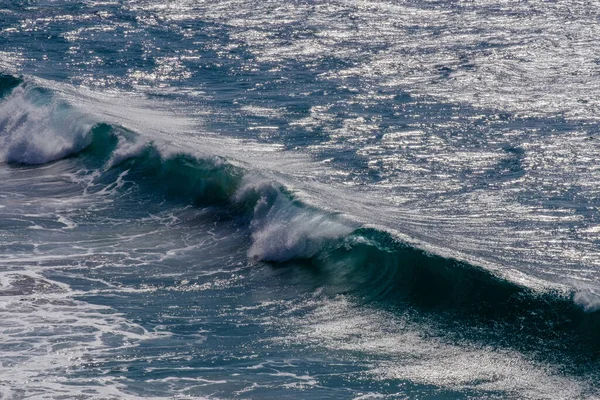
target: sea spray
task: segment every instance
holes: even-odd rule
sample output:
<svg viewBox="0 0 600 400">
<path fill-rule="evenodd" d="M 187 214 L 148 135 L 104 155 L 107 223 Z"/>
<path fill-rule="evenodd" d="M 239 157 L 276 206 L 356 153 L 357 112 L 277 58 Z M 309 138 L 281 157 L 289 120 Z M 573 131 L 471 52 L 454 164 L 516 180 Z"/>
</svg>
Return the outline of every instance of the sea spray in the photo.
<svg viewBox="0 0 600 400">
<path fill-rule="evenodd" d="M 0 101 L 0 162 L 27 164 L 41 164 L 60 159 L 79 151 L 89 144 L 88 133 L 95 123 L 91 118 L 80 113 L 56 97 L 53 93 L 30 82 L 25 82 L 13 88 L 11 93 Z"/>
<path fill-rule="evenodd" d="M 252 233 L 252 245 L 248 252 L 249 257 L 257 260 L 279 262 L 283 262 L 298 258 L 302 259 L 311 258 L 329 244 L 350 234 L 357 227 L 348 221 L 343 221 L 338 217 L 324 213 L 306 206 L 296 201 L 281 187 L 270 181 L 263 181 L 255 180 L 247 182 L 236 192 L 235 199 L 237 203 L 254 203 L 252 219 L 250 225 Z"/>
</svg>

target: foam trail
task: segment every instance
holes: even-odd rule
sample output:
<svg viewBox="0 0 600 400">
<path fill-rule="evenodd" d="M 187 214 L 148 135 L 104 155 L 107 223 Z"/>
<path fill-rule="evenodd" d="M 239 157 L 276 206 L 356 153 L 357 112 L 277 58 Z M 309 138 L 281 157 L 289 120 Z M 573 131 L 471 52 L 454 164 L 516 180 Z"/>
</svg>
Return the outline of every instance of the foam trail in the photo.
<svg viewBox="0 0 600 400">
<path fill-rule="evenodd" d="M 0 336 L 3 346 L 3 358 L 0 364 L 0 398 L 12 399 L 27 398 L 59 398 L 59 393 L 69 393 L 68 397 L 75 397 L 83 399 L 100 398 L 141 398 L 128 393 L 124 389 L 126 385 L 119 377 L 100 379 L 87 379 L 73 376 L 73 372 L 82 369 L 96 360 L 110 359 L 120 350 L 138 346 L 141 342 L 167 337 L 167 333 L 151 332 L 129 321 L 108 307 L 95 305 L 74 299 L 79 293 L 70 289 L 68 285 L 49 280 L 35 271 L 35 266 L 29 266 L 26 271 L 0 272 L 0 316 L 3 320 Z"/>
</svg>

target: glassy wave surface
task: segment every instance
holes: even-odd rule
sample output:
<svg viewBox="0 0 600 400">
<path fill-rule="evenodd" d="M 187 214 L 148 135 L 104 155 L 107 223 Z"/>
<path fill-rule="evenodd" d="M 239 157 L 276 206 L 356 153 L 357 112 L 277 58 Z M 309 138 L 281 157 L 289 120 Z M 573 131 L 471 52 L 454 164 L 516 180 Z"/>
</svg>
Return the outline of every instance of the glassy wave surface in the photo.
<svg viewBox="0 0 600 400">
<path fill-rule="evenodd" d="M 330 1 L 39 1 L 0 2 L 0 319 L 0 398 L 98 399 L 145 398 L 533 398 L 597 398 L 600 394 L 600 256 L 599 137 L 600 88 L 598 4 L 592 2 Z"/>
</svg>

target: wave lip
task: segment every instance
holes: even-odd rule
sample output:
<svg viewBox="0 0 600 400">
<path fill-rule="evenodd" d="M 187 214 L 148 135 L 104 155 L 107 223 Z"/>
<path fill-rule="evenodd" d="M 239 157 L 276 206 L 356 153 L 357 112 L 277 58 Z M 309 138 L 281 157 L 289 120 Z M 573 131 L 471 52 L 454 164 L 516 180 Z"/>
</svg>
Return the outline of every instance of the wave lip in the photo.
<svg viewBox="0 0 600 400">
<path fill-rule="evenodd" d="M 595 290 L 591 288 L 579 288 L 573 295 L 573 301 L 577 304 L 582 307 L 584 311 L 591 313 L 600 312 L 600 294 Z"/>
</svg>

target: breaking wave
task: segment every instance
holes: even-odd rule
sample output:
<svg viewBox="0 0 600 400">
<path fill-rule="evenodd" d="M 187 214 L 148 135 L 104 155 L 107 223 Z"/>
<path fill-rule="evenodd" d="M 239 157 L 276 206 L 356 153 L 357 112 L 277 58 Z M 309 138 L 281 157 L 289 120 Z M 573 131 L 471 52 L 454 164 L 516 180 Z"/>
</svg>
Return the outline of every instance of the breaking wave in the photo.
<svg viewBox="0 0 600 400">
<path fill-rule="evenodd" d="M 571 336 L 600 348 L 600 341 L 594 333 L 600 326 L 600 315 L 592 297 L 573 292 L 553 289 L 540 290 L 520 285 L 493 272 L 465 262 L 428 253 L 412 246 L 383 231 L 363 227 L 348 218 L 309 206 L 296 199 L 286 188 L 276 182 L 262 178 L 259 173 L 243 169 L 220 157 L 200 157 L 182 152 L 173 152 L 166 143 L 145 140 L 143 136 L 122 127 L 95 120 L 70 106 L 51 91 L 25 79 L 2 75 L 0 81 L 0 162 L 15 164 L 38 164 L 51 162 L 68 157 L 77 157 L 93 175 L 94 182 L 108 184 L 123 176 L 146 192 L 168 201 L 186 202 L 194 205 L 220 207 L 246 223 L 251 241 L 248 250 L 249 259 L 280 265 L 298 265 L 314 272 L 321 284 L 333 293 L 347 293 L 368 302 L 401 303 L 424 310 L 447 312 L 474 317 L 487 321 L 499 321 L 510 330 L 515 329 L 540 338 L 549 338 L 557 334 Z"/>
</svg>

